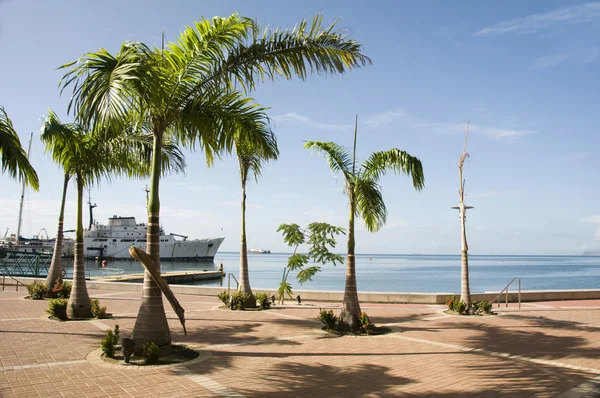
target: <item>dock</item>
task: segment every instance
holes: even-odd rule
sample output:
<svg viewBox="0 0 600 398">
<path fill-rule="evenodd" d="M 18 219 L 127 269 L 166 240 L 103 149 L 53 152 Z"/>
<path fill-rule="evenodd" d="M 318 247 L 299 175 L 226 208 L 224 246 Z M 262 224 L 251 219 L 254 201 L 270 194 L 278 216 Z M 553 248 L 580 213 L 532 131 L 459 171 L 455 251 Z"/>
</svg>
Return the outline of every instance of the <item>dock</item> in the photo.
<svg viewBox="0 0 600 398">
<path fill-rule="evenodd" d="M 221 271 L 202 271 L 190 270 L 188 271 L 184 271 L 166 272 L 161 274 L 162 278 L 169 284 L 189 284 L 195 282 L 195 281 L 220 279 L 226 275 Z M 144 273 L 137 273 L 135 274 L 122 274 L 106 276 L 94 276 L 90 279 L 94 281 L 115 282 L 125 282 L 134 283 L 143 282 L 144 277 Z"/>
</svg>

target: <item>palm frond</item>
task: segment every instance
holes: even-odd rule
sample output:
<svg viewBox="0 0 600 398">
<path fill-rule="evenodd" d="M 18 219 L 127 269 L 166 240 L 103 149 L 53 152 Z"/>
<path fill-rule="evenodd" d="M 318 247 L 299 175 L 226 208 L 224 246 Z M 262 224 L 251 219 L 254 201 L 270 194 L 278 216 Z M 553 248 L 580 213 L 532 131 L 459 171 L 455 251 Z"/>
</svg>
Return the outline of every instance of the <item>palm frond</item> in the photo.
<svg viewBox="0 0 600 398">
<path fill-rule="evenodd" d="M 331 171 L 335 174 L 342 172 L 346 180 L 349 181 L 351 177 L 352 163 L 352 157 L 343 147 L 333 142 L 311 141 L 305 141 L 304 149 L 312 149 L 323 154 L 328 161 Z"/>
<path fill-rule="evenodd" d="M 375 181 L 368 179 L 359 177 L 354 179 L 352 184 L 354 191 L 354 195 L 356 202 L 356 212 L 363 219 L 366 229 L 370 232 L 376 232 L 384 225 L 387 219 L 387 210 L 383 198 L 380 186 Z"/>
<path fill-rule="evenodd" d="M 348 30 L 336 29 L 337 21 L 328 26 L 323 26 L 323 17 L 319 13 L 310 22 L 304 19 L 292 30 L 261 28 L 254 22 L 252 26 L 252 39 L 248 42 L 241 42 L 230 50 L 226 59 L 216 63 L 217 57 L 212 61 L 210 71 L 205 74 L 205 78 L 199 81 L 194 90 L 201 90 L 204 86 L 214 84 L 232 86 L 237 83 L 246 91 L 255 88 L 256 83 L 281 77 L 288 79 L 296 76 L 304 80 L 310 73 L 325 74 L 341 73 L 370 64 L 371 60 L 362 53 L 362 47 L 354 40 L 348 38 Z"/>
<path fill-rule="evenodd" d="M 0 145 L 1 165 L 2 173 L 7 172 L 13 178 L 24 182 L 35 190 L 39 190 L 39 180 L 36 172 L 29 162 L 28 157 L 20 142 L 19 136 L 15 130 L 11 120 L 8 116 L 3 107 L 0 106 Z"/>
<path fill-rule="evenodd" d="M 415 189 L 420 190 L 424 187 L 424 177 L 422 165 L 420 160 L 404 151 L 395 148 L 388 151 L 384 151 L 372 153 L 368 159 L 361 165 L 360 174 L 363 178 L 369 179 L 377 182 L 384 175 L 387 170 L 392 171 L 396 174 L 405 174 L 412 177 L 413 185 Z"/>
</svg>

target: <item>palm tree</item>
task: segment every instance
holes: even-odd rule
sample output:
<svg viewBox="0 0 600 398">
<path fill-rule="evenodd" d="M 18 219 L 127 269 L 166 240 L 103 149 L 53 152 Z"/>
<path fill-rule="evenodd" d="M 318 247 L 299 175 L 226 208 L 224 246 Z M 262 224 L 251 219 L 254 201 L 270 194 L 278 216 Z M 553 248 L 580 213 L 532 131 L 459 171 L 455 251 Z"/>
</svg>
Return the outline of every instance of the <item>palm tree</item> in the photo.
<svg viewBox="0 0 600 398">
<path fill-rule="evenodd" d="M 14 128 L 11 120 L 8 116 L 4 108 L 0 105 L 0 161 L 2 168 L 2 173 L 7 172 L 12 178 L 25 181 L 23 182 L 38 191 L 39 187 L 39 180 L 36 172 L 29 162 L 28 157 L 21 145 L 19 137 Z"/>
<path fill-rule="evenodd" d="M 243 142 L 236 138 L 235 147 L 239 165 L 241 185 L 241 233 L 240 256 L 240 271 L 239 278 L 240 282 L 239 289 L 244 295 L 248 295 L 250 299 L 243 305 L 246 307 L 256 307 L 256 301 L 252 293 L 250 285 L 248 265 L 248 255 L 246 231 L 246 185 L 249 174 L 253 174 L 256 182 L 261 175 L 263 161 L 276 160 L 279 153 L 275 135 L 273 133 L 262 136 L 265 141 L 258 144 L 251 142 Z"/>
<path fill-rule="evenodd" d="M 115 130 L 125 123 L 133 121 L 145 125 L 154 137 L 153 154 L 160 153 L 163 136 L 176 136 L 186 145 L 204 150 L 209 165 L 220 151 L 232 151 L 235 134 L 246 134 L 249 141 L 260 142 L 261 136 L 271 132 L 256 128 L 266 116 L 263 110 L 244 94 L 254 88 L 257 82 L 278 77 L 290 78 L 295 75 L 303 79 L 311 72 L 324 73 L 339 73 L 371 63 L 369 58 L 362 54 L 360 45 L 332 25 L 323 27 L 321 16 L 314 17 L 312 24 L 302 21 L 293 31 L 265 29 L 262 33 L 254 21 L 235 14 L 226 18 L 215 17 L 211 21 L 204 19 L 185 29 L 177 40 L 160 49 L 151 49 L 142 43 L 125 42 L 117 54 L 113 55 L 103 49 L 98 52 L 85 54 L 76 62 L 62 66 L 70 69 L 61 80 L 62 90 L 71 86 L 73 91 L 69 109 L 85 125 L 111 126 Z M 138 347 L 151 340 L 168 351 L 171 339 L 160 291 L 149 274 L 145 272 L 142 302 L 132 336 Z M 161 170 L 160 163 L 154 159 L 148 206 L 148 221 L 147 250 L 158 270 L 160 266 L 159 222 L 160 218 L 159 186 Z"/>
<path fill-rule="evenodd" d="M 42 128 L 42 140 L 46 142 L 47 150 L 51 151 L 53 159 L 62 167 L 65 173 L 65 181 L 57 235 L 52 262 L 47 281 L 61 273 L 60 255 L 62 251 L 62 226 L 67 185 L 70 176 L 74 176 L 77 188 L 77 201 L 73 282 L 71 294 L 67 308 L 68 318 L 88 318 L 92 316 L 90 302 L 85 279 L 85 270 L 83 226 L 83 196 L 85 188 L 97 184 L 103 179 L 111 179 L 113 175 L 125 174 L 138 177 L 148 175 L 151 153 L 148 136 L 134 131 L 125 136 L 109 136 L 107 131 L 98 131 L 86 132 L 82 125 L 75 123 L 62 123 L 54 112 L 49 111 L 49 116 Z M 178 171 L 186 167 L 181 152 L 170 143 L 166 143 L 162 158 L 166 171 L 172 167 Z"/>
<path fill-rule="evenodd" d="M 460 155 L 458 163 L 460 188 L 459 191 L 459 206 L 458 206 L 461 225 L 461 299 L 466 305 L 466 311 L 469 312 L 472 306 L 469 281 L 468 258 L 468 247 L 466 233 L 466 212 L 468 208 L 473 208 L 470 206 L 466 206 L 464 202 L 464 187 L 465 181 L 463 178 L 463 168 L 465 160 L 470 157 L 470 154 L 466 151 L 470 122 L 469 120 L 467 127 L 465 140 L 462 154 Z"/>
<path fill-rule="evenodd" d="M 341 146 L 333 142 L 307 141 L 304 147 L 308 149 L 313 149 L 323 154 L 329 162 L 330 169 L 336 174 L 341 172 L 345 180 L 345 193 L 348 197 L 350 210 L 348 232 L 345 288 L 342 311 L 340 318 L 340 325 L 346 325 L 352 330 L 356 330 L 358 326 L 358 315 L 361 311 L 357 291 L 355 267 L 355 216 L 363 219 L 365 226 L 369 232 L 376 232 L 385 224 L 387 217 L 387 211 L 378 181 L 388 170 L 398 174 L 406 174 L 412 177 L 413 187 L 420 191 L 424 185 L 424 176 L 420 160 L 397 148 L 386 151 L 372 153 L 367 160 L 356 169 L 355 165 L 356 143 L 356 127 L 355 125 L 354 148 L 353 156 Z"/>
</svg>

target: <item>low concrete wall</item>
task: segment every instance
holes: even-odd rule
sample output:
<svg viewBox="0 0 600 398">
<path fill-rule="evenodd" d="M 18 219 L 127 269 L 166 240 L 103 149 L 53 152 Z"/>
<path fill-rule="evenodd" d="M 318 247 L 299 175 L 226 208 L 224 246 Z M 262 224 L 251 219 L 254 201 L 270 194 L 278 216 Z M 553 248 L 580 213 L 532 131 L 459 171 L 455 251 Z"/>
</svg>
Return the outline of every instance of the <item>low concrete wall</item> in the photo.
<svg viewBox="0 0 600 398">
<path fill-rule="evenodd" d="M 459 294 L 454 293 L 417 293 L 383 292 L 359 292 L 359 298 L 360 302 L 383 303 L 440 304 L 444 304 L 448 296 Z M 600 299 L 600 290 L 593 290 L 566 290 L 544 291 L 521 291 L 521 302 L 528 302 L 572 300 Z M 142 293 L 142 283 L 114 282 L 88 280 L 86 284 L 89 290 L 98 289 L 116 291 L 134 291 Z M 343 292 L 337 291 L 324 291 L 294 290 L 294 294 L 301 296 L 302 300 L 307 301 L 339 302 L 343 301 Z M 228 287 L 208 287 L 192 285 L 180 285 L 170 284 L 171 290 L 176 294 L 183 294 L 209 296 L 215 296 Z M 478 300 L 492 301 L 499 294 L 486 292 L 479 294 L 472 294 L 472 300 Z M 25 284 L 29 284 L 36 280 L 43 282 L 44 278 L 14 278 Z M 254 292 L 264 292 L 270 295 L 276 294 L 276 289 L 254 289 Z M 519 294 L 510 292 L 508 298 L 510 302 L 517 302 Z M 8 285 L 15 285 L 15 282 L 7 277 L 4 282 Z M 505 302 L 505 295 L 501 295 L 501 302 Z M 22 285 L 20 289 L 26 290 Z"/>
</svg>

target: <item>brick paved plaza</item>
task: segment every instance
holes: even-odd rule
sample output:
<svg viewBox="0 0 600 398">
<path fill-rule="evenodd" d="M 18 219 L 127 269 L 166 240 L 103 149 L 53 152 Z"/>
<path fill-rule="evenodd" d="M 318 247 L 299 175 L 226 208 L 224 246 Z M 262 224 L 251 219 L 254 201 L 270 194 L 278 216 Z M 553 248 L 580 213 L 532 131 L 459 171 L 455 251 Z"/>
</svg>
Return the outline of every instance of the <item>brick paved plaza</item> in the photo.
<svg viewBox="0 0 600 398">
<path fill-rule="evenodd" d="M 152 397 L 256 396 L 263 397 L 304 396 L 401 396 L 456 397 L 536 396 L 553 397 L 600 396 L 600 301 L 582 301 L 524 304 L 522 308 L 501 309 L 501 317 L 451 317 L 442 313 L 443 306 L 363 304 L 362 308 L 376 324 L 388 324 L 393 334 L 370 337 L 337 337 L 322 332 L 317 318 L 319 306 L 339 307 L 339 303 L 315 303 L 315 307 L 280 308 L 259 312 L 239 312 L 218 310 L 219 301 L 214 297 L 177 295 L 186 312 L 188 336 L 184 336 L 181 326 L 165 300 L 174 342 L 188 344 L 201 351 L 204 360 L 177 367 L 127 367 L 98 363 L 93 351 L 97 350 L 105 329 L 118 324 L 124 337 L 130 335 L 140 301 L 139 293 L 90 290 L 90 296 L 100 299 L 116 317 L 99 321 L 57 322 L 46 319 L 47 302 L 25 300 L 26 290 L 0 292 L 0 397 Z"/>
</svg>

